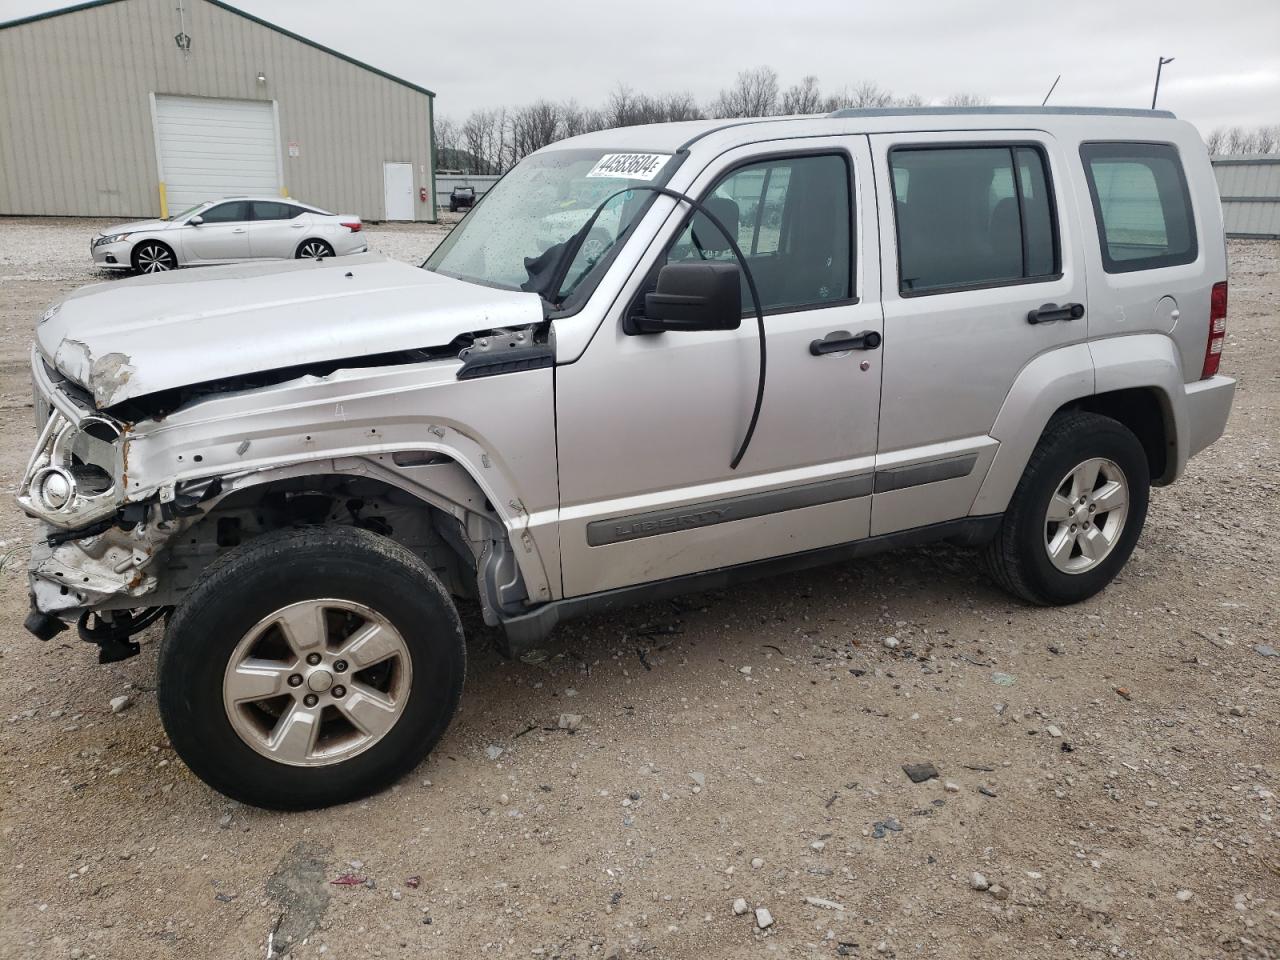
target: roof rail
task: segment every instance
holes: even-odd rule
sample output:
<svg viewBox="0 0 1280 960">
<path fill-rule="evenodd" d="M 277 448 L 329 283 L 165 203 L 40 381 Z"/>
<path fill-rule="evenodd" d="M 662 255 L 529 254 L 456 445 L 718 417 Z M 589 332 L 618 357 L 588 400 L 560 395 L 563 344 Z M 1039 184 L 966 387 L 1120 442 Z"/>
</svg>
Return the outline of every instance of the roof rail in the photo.
<svg viewBox="0 0 1280 960">
<path fill-rule="evenodd" d="M 848 108 L 832 111 L 828 116 L 833 118 L 950 115 L 968 116 L 993 115 L 1073 115 L 1161 118 L 1177 119 L 1172 111 L 1143 109 L 1077 106 L 1002 106 L 956 107 L 939 106 L 929 107 Z"/>
</svg>

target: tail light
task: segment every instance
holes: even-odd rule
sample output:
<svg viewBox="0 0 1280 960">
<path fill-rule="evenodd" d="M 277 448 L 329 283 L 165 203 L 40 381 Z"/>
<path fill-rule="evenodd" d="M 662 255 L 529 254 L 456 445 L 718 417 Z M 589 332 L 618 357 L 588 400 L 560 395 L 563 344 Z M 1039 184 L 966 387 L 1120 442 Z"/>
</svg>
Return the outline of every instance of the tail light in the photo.
<svg viewBox="0 0 1280 960">
<path fill-rule="evenodd" d="M 1208 340 L 1202 369 L 1201 380 L 1215 376 L 1219 370 L 1221 355 L 1225 344 L 1228 295 L 1228 285 L 1226 281 L 1213 284 L 1211 295 Z"/>
<path fill-rule="evenodd" d="M 353 233 L 361 232 L 363 226 L 361 221 L 355 221 L 351 222 L 342 222 L 341 225 L 348 228 Z"/>
</svg>

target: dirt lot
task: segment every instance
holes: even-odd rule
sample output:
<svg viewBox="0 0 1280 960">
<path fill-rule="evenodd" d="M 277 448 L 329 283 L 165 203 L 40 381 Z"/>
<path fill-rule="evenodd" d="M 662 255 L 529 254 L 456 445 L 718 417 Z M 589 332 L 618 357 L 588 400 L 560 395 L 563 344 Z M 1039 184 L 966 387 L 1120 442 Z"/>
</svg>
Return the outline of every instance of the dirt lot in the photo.
<svg viewBox="0 0 1280 960">
<path fill-rule="evenodd" d="M 1241 381 L 1227 437 L 1193 463 L 1183 483 L 1155 493 L 1147 529 L 1125 574 L 1099 598 L 1072 609 L 1028 609 L 987 585 L 967 552 L 945 547 L 911 551 L 567 625 L 544 661 L 505 663 L 482 631 L 472 637 L 470 675 L 460 715 L 432 758 L 395 788 L 366 802 L 309 814 L 266 813 L 227 802 L 189 774 L 167 746 L 152 692 L 156 634 L 147 634 L 141 657 L 100 668 L 91 648 L 67 633 L 44 645 L 24 633 L 24 558 L 33 529 L 7 499 L 0 507 L 0 626 L 0 793 L 6 866 L 0 873 L 0 957 L 145 958 L 356 957 L 1173 957 L 1280 957 L 1280 644 L 1280 333 L 1280 244 L 1232 244 L 1231 333 L 1224 368 Z M 33 441 L 26 353 L 32 324 L 48 301 L 95 277 L 86 262 L 91 221 L 0 221 L 0 388 L 4 488 L 14 488 Z M 371 228 L 374 248 L 419 261 L 441 234 L 439 228 Z M 942 777 L 913 785 L 901 765 L 929 761 Z M 584 717 L 576 735 L 554 728 L 563 711 Z M 124 694 L 132 705 L 114 715 L 107 702 Z M 760 906 L 774 918 L 762 931 L 752 911 Z"/>
</svg>

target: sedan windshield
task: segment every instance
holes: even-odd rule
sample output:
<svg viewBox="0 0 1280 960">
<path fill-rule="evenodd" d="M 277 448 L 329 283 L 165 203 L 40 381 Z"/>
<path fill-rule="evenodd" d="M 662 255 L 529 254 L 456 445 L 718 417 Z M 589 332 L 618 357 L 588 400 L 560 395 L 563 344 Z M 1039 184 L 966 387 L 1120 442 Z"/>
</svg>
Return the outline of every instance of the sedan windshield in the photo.
<svg viewBox="0 0 1280 960">
<path fill-rule="evenodd" d="M 610 199 L 585 238 L 567 273 L 557 299 L 570 294 L 599 262 L 654 194 L 648 191 L 627 191 L 628 184 L 664 183 L 673 168 L 670 154 L 634 153 L 610 153 L 602 150 L 562 149 L 530 156 L 520 163 L 480 199 L 474 210 L 453 230 L 424 264 L 427 269 L 460 279 L 510 289 L 530 289 L 529 261 L 539 257 L 554 245 L 566 243 L 584 227 L 602 201 L 621 190 L 626 192 Z"/>
<path fill-rule="evenodd" d="M 165 218 L 167 220 L 179 220 L 211 204 L 207 201 L 195 205 L 181 212 Z"/>
</svg>

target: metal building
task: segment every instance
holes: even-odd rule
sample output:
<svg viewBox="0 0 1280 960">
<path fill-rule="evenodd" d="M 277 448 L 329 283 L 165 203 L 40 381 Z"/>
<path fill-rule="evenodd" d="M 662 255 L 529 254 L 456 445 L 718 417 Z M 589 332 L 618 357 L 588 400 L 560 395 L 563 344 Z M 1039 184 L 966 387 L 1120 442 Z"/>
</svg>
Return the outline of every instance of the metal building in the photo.
<svg viewBox="0 0 1280 960">
<path fill-rule="evenodd" d="M 1221 197 L 1226 235 L 1230 237 L 1264 239 L 1280 239 L 1280 155 L 1232 155 L 1211 158 Z"/>
<path fill-rule="evenodd" d="M 356 214 L 368 220 L 435 220 L 433 93 L 217 0 L 93 0 L 65 9 L 0 24 L 0 214 L 132 217 L 169 215 L 206 199 L 247 194 L 288 196 L 339 213 Z"/>
</svg>

